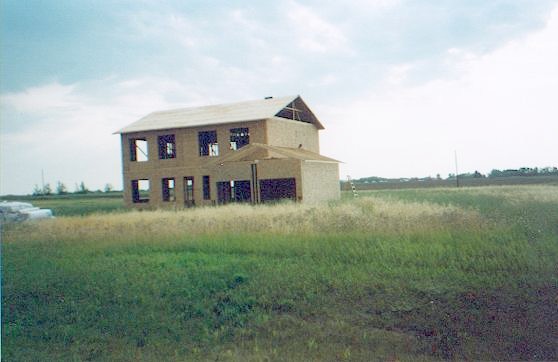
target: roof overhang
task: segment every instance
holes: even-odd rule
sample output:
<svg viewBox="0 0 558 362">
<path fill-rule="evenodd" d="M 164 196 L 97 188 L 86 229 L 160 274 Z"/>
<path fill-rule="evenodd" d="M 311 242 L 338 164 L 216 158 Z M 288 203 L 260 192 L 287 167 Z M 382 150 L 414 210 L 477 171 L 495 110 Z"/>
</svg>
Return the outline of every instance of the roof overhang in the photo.
<svg viewBox="0 0 558 362">
<path fill-rule="evenodd" d="M 212 161 L 212 165 L 221 165 L 239 162 L 252 162 L 276 159 L 294 159 L 306 162 L 335 163 L 340 163 L 342 162 L 302 148 L 290 148 L 256 143 L 252 143 L 220 159 Z"/>
</svg>

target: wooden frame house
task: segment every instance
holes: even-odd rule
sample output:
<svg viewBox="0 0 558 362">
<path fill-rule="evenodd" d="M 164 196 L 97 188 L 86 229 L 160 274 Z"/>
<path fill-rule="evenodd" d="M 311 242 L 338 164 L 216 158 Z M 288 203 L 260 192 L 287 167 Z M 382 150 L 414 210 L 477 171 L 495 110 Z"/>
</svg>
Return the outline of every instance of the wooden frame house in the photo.
<svg viewBox="0 0 558 362">
<path fill-rule="evenodd" d="M 264 203 L 287 199 L 309 203 L 340 198 L 338 161 L 319 154 L 319 130 L 325 129 L 300 96 L 290 96 L 227 104 L 154 112 L 116 132 L 121 135 L 124 196 L 126 206 L 140 208 L 189 207 L 199 205 L 212 205 L 236 202 Z"/>
</svg>

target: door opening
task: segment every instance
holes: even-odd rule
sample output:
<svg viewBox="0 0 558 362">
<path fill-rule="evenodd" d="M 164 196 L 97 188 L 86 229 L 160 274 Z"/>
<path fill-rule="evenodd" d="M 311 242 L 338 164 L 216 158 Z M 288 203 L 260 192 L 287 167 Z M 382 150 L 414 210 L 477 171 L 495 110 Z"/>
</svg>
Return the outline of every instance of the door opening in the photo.
<svg viewBox="0 0 558 362">
<path fill-rule="evenodd" d="M 252 202 L 250 180 L 230 180 L 232 181 L 217 182 L 218 202 L 220 204 L 225 204 L 231 202 Z"/>
<path fill-rule="evenodd" d="M 188 177 L 184 177 L 184 203 L 185 207 L 191 207 L 195 206 L 194 191 L 194 177 L 190 176 L 186 176 Z"/>
</svg>

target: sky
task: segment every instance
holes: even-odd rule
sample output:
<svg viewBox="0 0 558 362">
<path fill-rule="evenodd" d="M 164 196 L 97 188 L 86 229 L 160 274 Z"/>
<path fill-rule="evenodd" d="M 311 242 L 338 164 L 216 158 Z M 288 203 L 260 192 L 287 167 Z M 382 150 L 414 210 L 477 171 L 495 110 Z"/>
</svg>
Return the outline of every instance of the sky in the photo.
<svg viewBox="0 0 558 362">
<path fill-rule="evenodd" d="M 82 180 L 89 189 L 103 189 L 107 183 L 119 190 L 122 186 L 120 138 L 112 133 L 152 111 L 300 94 L 325 127 L 320 136 L 321 154 L 340 160 L 340 177 L 399 177 L 447 175 L 455 172 L 455 152 L 460 172 L 489 172 L 493 169 L 558 166 L 558 0 L 366 0 L 332 1 L 303 0 L 253 1 L 170 1 L 0 0 L 0 194 L 29 194 L 43 180 L 54 187 L 61 180 L 71 192 Z"/>
</svg>

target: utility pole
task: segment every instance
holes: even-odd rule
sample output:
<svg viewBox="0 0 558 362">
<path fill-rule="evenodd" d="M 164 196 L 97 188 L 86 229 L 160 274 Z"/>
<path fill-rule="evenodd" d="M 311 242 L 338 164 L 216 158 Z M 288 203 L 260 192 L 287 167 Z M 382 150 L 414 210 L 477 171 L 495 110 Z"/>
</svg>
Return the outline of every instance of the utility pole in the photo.
<svg viewBox="0 0 558 362">
<path fill-rule="evenodd" d="M 44 171 L 45 170 L 41 169 L 41 177 L 42 189 L 43 191 L 45 186 L 44 179 Z"/>
<path fill-rule="evenodd" d="M 456 149 L 454 152 L 455 160 L 456 180 L 456 187 L 459 188 L 459 180 L 458 167 L 457 154 Z"/>
</svg>

